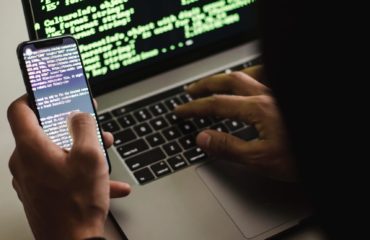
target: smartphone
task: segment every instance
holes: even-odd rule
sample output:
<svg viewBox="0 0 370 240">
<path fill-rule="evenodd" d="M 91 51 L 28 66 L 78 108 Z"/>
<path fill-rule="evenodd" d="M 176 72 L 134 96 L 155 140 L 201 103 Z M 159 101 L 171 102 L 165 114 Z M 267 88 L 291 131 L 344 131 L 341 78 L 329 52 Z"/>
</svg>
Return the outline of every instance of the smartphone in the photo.
<svg viewBox="0 0 370 240">
<path fill-rule="evenodd" d="M 110 173 L 111 167 L 109 157 L 103 143 L 102 132 L 99 126 L 97 115 L 89 85 L 83 66 L 77 42 L 72 36 L 64 36 L 60 37 L 21 43 L 17 49 L 17 53 L 25 84 L 28 93 L 30 104 L 37 116 L 40 124 L 46 134 L 52 141 L 63 149 L 70 150 L 72 146 L 73 142 L 68 130 L 67 121 L 68 115 L 72 112 L 85 112 L 91 114 L 96 120 L 96 129 L 101 148 L 106 158 L 108 167 Z"/>
</svg>

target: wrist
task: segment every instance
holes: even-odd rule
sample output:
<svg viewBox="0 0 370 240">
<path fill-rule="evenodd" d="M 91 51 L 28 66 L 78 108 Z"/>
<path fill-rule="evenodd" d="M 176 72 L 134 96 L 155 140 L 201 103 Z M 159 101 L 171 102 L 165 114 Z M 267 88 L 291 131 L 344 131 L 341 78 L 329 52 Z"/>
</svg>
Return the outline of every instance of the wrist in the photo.
<svg viewBox="0 0 370 240">
<path fill-rule="evenodd" d="M 71 232 L 71 239 L 81 240 L 86 239 L 92 240 L 95 239 L 103 239 L 104 233 L 104 228 L 105 218 L 103 222 L 103 220 L 97 220 L 91 221 L 87 223 L 81 224 L 77 223 L 77 227 Z"/>
<path fill-rule="evenodd" d="M 52 227 L 51 226 L 43 228 L 49 230 L 44 231 L 40 231 L 40 238 L 36 237 L 36 239 L 45 240 L 53 239 L 56 240 L 74 240 L 97 239 L 104 237 L 104 231 L 105 219 L 99 218 L 94 218 L 87 221 L 82 220 L 80 221 L 73 220 L 67 221 L 60 223 L 55 224 L 55 222 Z"/>
<path fill-rule="evenodd" d="M 43 232 L 39 233 L 34 232 L 35 236 L 35 239 L 42 240 L 47 240 L 51 239 L 58 240 L 67 240 L 65 239 L 72 240 L 98 240 L 102 239 L 104 240 L 104 228 L 102 227 L 88 227 L 88 228 L 81 226 L 79 226 L 73 229 L 64 229 L 63 231 L 59 231 L 59 230 L 55 228 L 48 231 Z"/>
<path fill-rule="evenodd" d="M 75 216 L 71 218 L 70 226 L 71 232 L 71 239 L 79 240 L 99 237 L 103 237 L 104 233 L 104 228 L 107 216 L 107 212 L 103 209 L 99 207 L 94 206 L 90 206 L 89 209 L 85 209 L 84 211 L 76 211 Z"/>
</svg>

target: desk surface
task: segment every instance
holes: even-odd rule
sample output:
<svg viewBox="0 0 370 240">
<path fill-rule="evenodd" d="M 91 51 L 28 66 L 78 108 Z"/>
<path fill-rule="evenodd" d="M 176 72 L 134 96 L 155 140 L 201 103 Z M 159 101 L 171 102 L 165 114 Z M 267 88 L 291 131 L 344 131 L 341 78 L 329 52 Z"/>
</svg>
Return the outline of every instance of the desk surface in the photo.
<svg viewBox="0 0 370 240">
<path fill-rule="evenodd" d="M 0 88 L 0 174 L 0 194 L 1 198 L 0 203 L 0 239 L 11 239 L 24 240 L 33 238 L 32 234 L 28 226 L 22 206 L 11 186 L 11 176 L 8 167 L 8 160 L 14 146 L 14 142 L 9 127 L 6 116 L 7 107 L 12 100 L 25 93 L 22 78 L 19 69 L 15 52 L 17 44 L 28 39 L 21 3 L 21 1 L 13 1 L 8 0 L 1 3 L 0 10 L 0 27 L 1 31 L 0 58 L 1 87 Z M 298 240 L 307 239 L 321 239 L 316 230 L 311 230 L 307 231 L 302 231 L 290 237 L 284 239 Z M 110 221 L 107 221 L 106 236 L 109 239 L 120 239 L 119 234 Z"/>
</svg>

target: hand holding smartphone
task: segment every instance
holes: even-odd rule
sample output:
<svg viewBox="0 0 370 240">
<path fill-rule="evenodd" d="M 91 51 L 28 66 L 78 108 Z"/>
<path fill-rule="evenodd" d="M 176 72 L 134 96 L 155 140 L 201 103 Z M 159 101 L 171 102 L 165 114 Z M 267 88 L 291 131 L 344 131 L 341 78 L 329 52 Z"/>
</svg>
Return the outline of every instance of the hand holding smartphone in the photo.
<svg viewBox="0 0 370 240">
<path fill-rule="evenodd" d="M 73 142 L 68 130 L 67 121 L 68 116 L 73 112 L 86 112 L 96 119 L 97 127 L 96 129 L 101 148 L 107 160 L 107 164 L 110 171 L 110 165 L 109 158 L 103 143 L 102 132 L 98 124 L 97 115 L 94 105 L 90 89 L 82 63 L 81 57 L 78 48 L 77 42 L 71 35 L 55 38 L 21 43 L 17 50 L 18 57 L 31 106 L 34 110 L 45 133 L 55 144 L 67 150 L 71 149 Z"/>
</svg>

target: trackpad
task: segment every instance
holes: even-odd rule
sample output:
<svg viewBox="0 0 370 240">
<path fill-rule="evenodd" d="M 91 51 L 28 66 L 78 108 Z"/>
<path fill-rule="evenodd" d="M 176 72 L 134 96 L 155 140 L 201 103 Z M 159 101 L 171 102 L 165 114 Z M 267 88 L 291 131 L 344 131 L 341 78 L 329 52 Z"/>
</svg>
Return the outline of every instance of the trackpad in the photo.
<svg viewBox="0 0 370 240">
<path fill-rule="evenodd" d="M 246 238 L 253 238 L 264 233 L 291 221 L 299 220 L 305 216 L 308 211 L 303 196 L 298 190 L 297 185 L 277 182 L 272 180 L 255 176 L 245 171 L 244 167 L 227 163 L 220 161 L 215 161 L 197 168 L 197 172 L 206 185 Z"/>
</svg>

